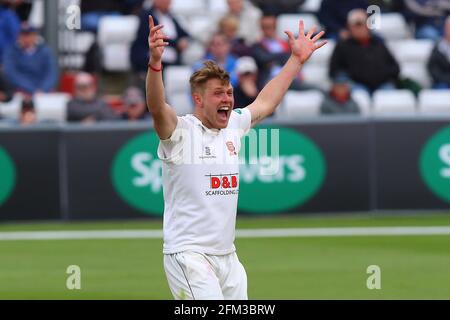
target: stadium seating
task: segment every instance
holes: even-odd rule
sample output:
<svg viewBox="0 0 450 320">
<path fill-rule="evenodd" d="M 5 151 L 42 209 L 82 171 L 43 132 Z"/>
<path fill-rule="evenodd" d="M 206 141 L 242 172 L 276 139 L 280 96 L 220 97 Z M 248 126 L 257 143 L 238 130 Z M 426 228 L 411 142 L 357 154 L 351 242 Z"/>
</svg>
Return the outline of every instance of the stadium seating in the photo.
<svg viewBox="0 0 450 320">
<path fill-rule="evenodd" d="M 381 19 L 379 25 L 379 29 L 374 31 L 387 40 L 404 39 L 411 38 L 411 32 L 405 19 L 400 13 L 381 13 Z"/>
<path fill-rule="evenodd" d="M 307 91 L 288 91 L 284 99 L 282 109 L 280 115 L 282 115 L 288 119 L 300 119 L 304 117 L 319 116 L 320 114 L 320 108 L 323 101 L 323 95 L 320 91 L 312 90 Z"/>
<path fill-rule="evenodd" d="M 278 17 L 277 28 L 277 33 L 279 37 L 286 38 L 284 31 L 289 30 L 293 32 L 297 37 L 299 28 L 299 20 L 303 20 L 305 24 L 305 30 L 309 29 L 315 25 L 318 29 L 316 30 L 322 30 L 320 23 L 316 16 L 313 14 L 282 14 Z"/>
<path fill-rule="evenodd" d="M 422 90 L 419 95 L 419 100 L 418 109 L 419 113 L 426 115 L 443 114 L 450 114 L 450 90 Z"/>
<path fill-rule="evenodd" d="M 134 41 L 139 24 L 139 17 L 132 15 L 127 16 L 107 16 L 100 19 L 98 31 L 98 42 L 103 54 L 103 67 L 108 71 L 126 71 L 130 69 L 129 53 L 132 41 Z"/>
<path fill-rule="evenodd" d="M 134 40 L 136 31 L 138 27 L 139 21 L 137 17 L 133 15 L 127 16 L 106 16 L 100 19 L 99 26 L 98 37 L 98 41 L 100 45 L 106 45 L 110 43 L 130 43 Z"/>
<path fill-rule="evenodd" d="M 188 49 L 182 53 L 183 66 L 167 67 L 163 75 L 165 82 L 168 101 L 177 109 L 177 113 L 183 114 L 192 108 L 188 82 L 192 70 L 190 66 L 204 55 L 204 44 L 210 28 L 215 20 L 227 11 L 227 0 L 172 0 L 171 10 L 194 38 Z M 382 13 L 381 18 L 380 29 L 375 31 L 386 39 L 386 43 L 400 65 L 402 78 L 408 78 L 418 82 L 424 89 L 429 89 L 432 83 L 426 65 L 432 49 L 434 45 L 433 41 L 412 39 L 412 30 L 402 15 L 397 13 Z M 356 91 L 351 94 L 360 107 L 362 115 L 399 114 L 415 114 L 416 103 L 420 114 L 446 113 L 447 107 L 444 102 L 449 97 L 442 92 L 427 90 L 420 94 L 418 102 L 410 92 L 400 91 L 375 92 L 373 99 L 364 91 Z M 97 38 L 103 56 L 101 60 L 106 71 L 130 71 L 129 52 L 130 46 L 135 36 L 139 22 L 137 16 L 108 16 L 100 20 Z M 332 83 L 328 76 L 329 61 L 336 44 L 332 39 L 329 43 L 314 54 L 302 70 L 305 83 L 328 91 Z M 95 40 L 95 34 L 77 31 L 67 36 L 60 37 L 60 50 L 69 54 L 59 56 L 62 65 L 71 69 L 80 69 L 84 62 L 84 55 Z M 316 15 L 323 0 L 306 0 L 300 8 L 302 13 L 280 15 L 277 24 L 277 34 L 283 38 L 287 38 L 283 31 L 290 30 L 297 34 L 299 20 L 304 20 L 306 30 L 316 25 L 320 31 L 321 27 Z M 284 100 L 281 114 L 292 116 L 317 115 L 322 97 L 320 92 L 309 91 L 305 92 L 289 92 Z M 33 7 L 35 17 L 39 17 L 44 1 L 37 0 Z M 14 107 L 0 105 L 0 112 L 13 113 Z M 77 4 L 80 0 L 61 0 L 66 4 Z M 66 31 L 60 30 L 60 35 Z"/>
<path fill-rule="evenodd" d="M 166 95 L 168 103 L 173 107 L 178 115 L 184 115 L 192 112 L 193 108 L 193 104 L 190 95 L 190 89 L 189 80 L 192 73 L 192 69 L 188 66 L 170 66 L 165 69 L 164 76 L 164 80 L 166 91 Z"/>
<path fill-rule="evenodd" d="M 21 109 L 22 101 L 23 99 L 21 94 L 15 94 L 12 100 L 8 102 L 4 103 L 0 103 L 0 115 L 1 115 L 6 118 L 18 120 Z"/>
<path fill-rule="evenodd" d="M 188 48 L 184 51 L 183 52 L 181 56 L 182 62 L 183 64 L 188 66 L 191 65 L 200 60 L 204 57 L 205 53 L 205 49 L 203 45 L 198 41 L 191 41 Z"/>
<path fill-rule="evenodd" d="M 183 15 L 185 16 L 193 14 L 199 14 L 206 13 L 208 9 L 208 5 L 207 0 L 172 0 L 171 9 L 172 12 L 177 15 Z"/>
<path fill-rule="evenodd" d="M 76 52 L 85 53 L 89 50 L 91 46 L 95 41 L 95 36 L 93 33 L 89 32 L 76 32 L 78 33 L 74 33 L 75 37 L 74 42 L 75 40 L 75 46 Z"/>
<path fill-rule="evenodd" d="M 421 40 L 410 39 L 406 40 L 395 40 L 387 41 L 387 45 L 391 52 L 399 63 L 401 71 L 401 77 L 405 78 L 409 78 L 419 83 L 423 87 L 428 89 L 431 85 L 431 79 L 426 66 L 434 45 L 433 41 L 429 40 Z"/>
<path fill-rule="evenodd" d="M 131 66 L 129 60 L 130 60 L 129 55 L 130 46 L 125 44 L 117 44 L 113 43 L 108 45 L 104 47 L 102 51 L 103 61 L 103 67 L 108 71 L 124 72 L 129 70 Z"/>
<path fill-rule="evenodd" d="M 210 35 L 208 30 L 212 25 L 212 19 L 210 15 L 201 15 L 197 14 L 190 17 L 186 18 L 180 18 L 180 22 L 194 39 L 202 43 L 205 43 Z"/>
<path fill-rule="evenodd" d="M 336 44 L 332 39 L 327 45 L 318 50 L 312 55 L 310 59 L 305 65 L 302 70 L 303 75 L 305 83 L 316 86 L 323 90 L 328 90 L 331 85 L 331 81 L 328 76 L 329 66 L 329 59 L 330 59 Z"/>
<path fill-rule="evenodd" d="M 372 112 L 371 108 L 372 102 L 371 98 L 368 92 L 364 90 L 354 90 L 351 95 L 353 100 L 356 102 L 360 110 L 361 115 L 366 116 L 370 116 Z"/>
<path fill-rule="evenodd" d="M 42 28 L 44 24 L 44 0 L 33 0 L 31 9 L 30 14 L 28 20 L 30 24 L 31 25 L 37 28 Z"/>
<path fill-rule="evenodd" d="M 430 88 L 432 81 L 427 69 L 425 62 L 400 62 L 400 68 L 401 72 L 400 75 L 402 78 L 411 79 L 418 83 L 424 88 Z"/>
<path fill-rule="evenodd" d="M 329 90 L 331 86 L 331 81 L 328 75 L 328 63 L 308 63 L 302 68 L 302 72 L 305 84 L 311 85 L 324 90 Z"/>
<path fill-rule="evenodd" d="M 36 113 L 36 117 L 38 122 L 66 122 L 67 104 L 70 99 L 70 95 L 65 93 L 42 93 L 38 94 L 34 97 L 34 102 Z"/>
<path fill-rule="evenodd" d="M 95 35 L 90 32 L 74 32 L 70 30 L 60 31 L 59 51 L 60 50 L 67 53 L 60 58 L 61 65 L 69 69 L 81 69 L 85 62 L 85 55 L 95 41 Z"/>
<path fill-rule="evenodd" d="M 408 90 L 379 90 L 373 93 L 373 114 L 377 116 L 382 115 L 380 116 L 413 115 L 416 113 L 416 100 L 413 93 Z"/>
<path fill-rule="evenodd" d="M 168 102 L 173 108 L 178 116 L 182 116 L 193 112 L 193 103 L 190 95 L 189 92 L 181 92 L 177 93 L 173 93 L 169 96 L 167 98 Z"/>
<path fill-rule="evenodd" d="M 164 74 L 163 72 L 165 86 L 167 95 L 169 96 L 174 93 L 178 93 L 189 92 L 189 80 L 192 73 L 191 67 L 187 66 L 170 66 L 166 68 Z"/>
<path fill-rule="evenodd" d="M 386 42 L 387 45 L 391 52 L 398 61 L 403 62 L 425 62 L 429 59 L 432 50 L 434 46 L 434 42 L 431 40 L 420 39 L 422 40 L 414 39 L 408 39 L 404 40 L 390 40 Z"/>
<path fill-rule="evenodd" d="M 306 0 L 304 4 L 302 5 L 301 6 L 301 11 L 306 12 L 318 12 L 320 8 L 322 1 L 323 0 Z"/>
<path fill-rule="evenodd" d="M 328 65 L 336 45 L 336 42 L 333 40 L 327 40 L 328 42 L 327 44 L 316 51 L 314 53 L 308 61 L 307 63 L 323 63 Z"/>
<path fill-rule="evenodd" d="M 227 0 L 208 0 L 208 10 L 210 13 L 217 14 L 225 14 L 228 10 Z"/>
</svg>

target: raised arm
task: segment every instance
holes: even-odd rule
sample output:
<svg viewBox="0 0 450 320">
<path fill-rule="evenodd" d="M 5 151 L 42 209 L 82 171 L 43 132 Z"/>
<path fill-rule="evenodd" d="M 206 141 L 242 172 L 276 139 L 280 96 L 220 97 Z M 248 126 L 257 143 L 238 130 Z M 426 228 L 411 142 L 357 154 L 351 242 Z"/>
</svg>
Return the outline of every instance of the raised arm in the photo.
<svg viewBox="0 0 450 320">
<path fill-rule="evenodd" d="M 164 51 L 164 47 L 168 45 L 168 43 L 164 41 L 168 39 L 162 32 L 163 25 L 155 26 L 152 16 L 149 16 L 149 27 L 150 31 L 148 40 L 150 52 L 150 57 L 147 74 L 146 83 L 146 99 L 148 108 L 154 120 L 154 127 L 160 139 L 163 140 L 169 139 L 177 125 L 177 117 L 174 111 L 166 102 L 162 74 L 162 56 Z"/>
<path fill-rule="evenodd" d="M 252 126 L 256 125 L 266 117 L 273 113 L 282 100 L 289 87 L 300 71 L 303 64 L 309 59 L 313 52 L 327 43 L 327 40 L 318 44 L 317 42 L 324 34 L 324 30 L 312 38 L 317 28 L 313 27 L 305 36 L 303 21 L 300 21 L 299 31 L 299 35 L 296 40 L 291 31 L 285 31 L 289 39 L 289 43 L 291 50 L 291 56 L 283 67 L 279 74 L 270 81 L 262 90 L 254 102 L 248 106 L 252 116 Z"/>
</svg>

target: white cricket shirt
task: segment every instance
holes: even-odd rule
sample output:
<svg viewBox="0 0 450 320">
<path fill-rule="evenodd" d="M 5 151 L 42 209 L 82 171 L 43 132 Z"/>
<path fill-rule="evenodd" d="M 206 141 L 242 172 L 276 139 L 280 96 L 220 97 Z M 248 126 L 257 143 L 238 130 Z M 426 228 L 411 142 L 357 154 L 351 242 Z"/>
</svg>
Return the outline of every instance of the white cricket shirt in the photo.
<svg viewBox="0 0 450 320">
<path fill-rule="evenodd" d="M 235 251 L 234 241 L 236 216 L 239 187 L 239 162 L 238 155 L 241 144 L 241 137 L 247 133 L 251 126 L 251 115 L 249 109 L 245 108 L 232 111 L 227 128 L 219 130 L 209 129 L 204 126 L 199 119 L 192 115 L 178 117 L 177 127 L 169 140 L 161 141 L 158 150 L 158 156 L 163 162 L 164 224 L 164 241 L 163 254 L 171 254 L 189 250 L 214 255 L 225 255 Z"/>
</svg>

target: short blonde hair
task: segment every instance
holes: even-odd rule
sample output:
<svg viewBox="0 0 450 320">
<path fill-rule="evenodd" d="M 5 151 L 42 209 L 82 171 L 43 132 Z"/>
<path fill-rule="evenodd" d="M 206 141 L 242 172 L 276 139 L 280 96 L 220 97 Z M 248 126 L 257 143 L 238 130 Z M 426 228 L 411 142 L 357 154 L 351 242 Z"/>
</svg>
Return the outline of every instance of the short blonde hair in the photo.
<svg viewBox="0 0 450 320">
<path fill-rule="evenodd" d="M 239 21 L 235 16 L 231 15 L 227 15 L 220 19 L 220 20 L 218 24 L 219 28 L 219 31 L 223 33 L 225 31 L 226 27 L 231 27 L 235 29 L 237 31 L 239 28 Z"/>
<path fill-rule="evenodd" d="M 209 60 L 204 62 L 204 66 L 193 74 L 190 79 L 191 92 L 193 93 L 199 90 L 204 91 L 204 86 L 206 82 L 212 79 L 217 79 L 221 81 L 223 85 L 228 85 L 230 82 L 230 78 L 229 74 L 214 61 Z"/>
</svg>

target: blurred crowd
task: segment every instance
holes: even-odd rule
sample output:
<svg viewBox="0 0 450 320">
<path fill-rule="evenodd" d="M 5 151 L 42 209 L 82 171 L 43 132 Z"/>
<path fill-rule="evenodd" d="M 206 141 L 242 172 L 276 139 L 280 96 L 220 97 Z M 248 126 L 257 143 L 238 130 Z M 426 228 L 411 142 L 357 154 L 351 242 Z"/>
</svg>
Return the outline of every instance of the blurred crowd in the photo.
<svg viewBox="0 0 450 320">
<path fill-rule="evenodd" d="M 227 12 L 219 17 L 211 17 L 210 25 L 203 34 L 192 35 L 171 11 L 171 0 L 123 0 L 95 1 L 81 0 L 81 24 L 84 31 L 97 33 L 100 18 L 110 15 L 135 15 L 139 17 L 139 27 L 130 51 L 130 58 L 134 79 L 115 102 L 108 101 L 99 93 L 98 84 L 99 55 L 95 53 L 96 47 L 89 51 L 85 66 L 74 78 L 72 96 L 67 105 L 67 121 L 89 123 L 107 120 L 121 120 L 134 121 L 148 118 L 144 94 L 144 84 L 148 58 L 148 15 L 152 15 L 157 23 L 165 24 L 164 32 L 170 39 L 163 58 L 164 67 L 182 64 L 182 55 L 194 38 L 204 44 L 205 54 L 203 58 L 192 65 L 192 70 L 199 68 L 204 60 L 214 60 L 230 73 L 235 92 L 236 107 L 244 107 L 254 100 L 262 87 L 278 73 L 290 54 L 287 38 L 279 38 L 277 31 L 277 19 L 280 14 L 297 13 L 306 0 L 227 0 Z M 399 65 L 382 38 L 369 29 L 367 21 L 367 8 L 374 4 L 379 6 L 383 12 L 397 12 L 403 15 L 416 39 L 429 39 L 435 41 L 435 45 L 427 64 L 435 89 L 450 89 L 450 0 L 323 0 L 316 15 L 326 32 L 326 37 L 335 40 L 336 44 L 329 63 L 329 76 L 333 84 L 328 92 L 324 92 L 325 98 L 321 109 L 324 114 L 358 113 L 358 107 L 351 97 L 352 90 L 365 90 L 370 94 L 379 89 L 397 89 L 401 82 Z M 37 94 L 59 91 L 60 72 L 56 55 L 49 47 L 36 28 L 27 22 L 32 0 L 0 0 L 0 103 L 9 102 L 16 93 L 24 95 L 19 123 L 27 124 L 35 122 L 33 101 Z M 304 90 L 315 89 L 304 82 L 301 73 L 291 86 L 290 90 Z"/>
</svg>

